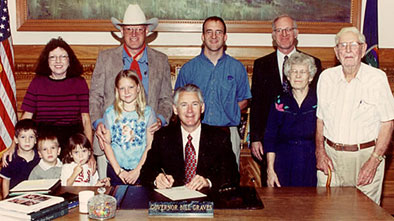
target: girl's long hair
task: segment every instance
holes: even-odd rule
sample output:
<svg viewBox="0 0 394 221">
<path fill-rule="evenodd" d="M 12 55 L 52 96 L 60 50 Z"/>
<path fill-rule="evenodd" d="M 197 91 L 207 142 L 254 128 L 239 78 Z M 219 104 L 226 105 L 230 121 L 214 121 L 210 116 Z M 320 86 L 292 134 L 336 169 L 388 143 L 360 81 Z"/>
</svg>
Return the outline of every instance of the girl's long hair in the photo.
<svg viewBox="0 0 394 221">
<path fill-rule="evenodd" d="M 120 120 L 122 118 L 122 114 L 124 110 L 124 102 L 120 100 L 120 97 L 118 91 L 118 87 L 119 81 L 123 78 L 127 78 L 135 82 L 138 88 L 139 85 L 140 89 L 140 90 L 137 96 L 136 101 L 136 105 L 135 109 L 138 115 L 139 119 L 144 119 L 144 111 L 146 106 L 145 91 L 141 81 L 135 71 L 129 70 L 123 70 L 118 73 L 118 74 L 115 79 L 115 94 L 114 107 L 117 117 L 116 116 L 116 121 Z"/>
</svg>

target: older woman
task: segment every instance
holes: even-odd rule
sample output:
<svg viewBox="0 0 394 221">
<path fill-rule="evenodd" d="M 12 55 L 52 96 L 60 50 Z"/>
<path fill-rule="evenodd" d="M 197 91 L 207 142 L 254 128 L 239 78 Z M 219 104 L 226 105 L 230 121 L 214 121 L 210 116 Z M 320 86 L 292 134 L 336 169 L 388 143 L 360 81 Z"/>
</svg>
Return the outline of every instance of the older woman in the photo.
<svg viewBox="0 0 394 221">
<path fill-rule="evenodd" d="M 296 52 L 288 59 L 284 67 L 284 72 L 292 88 L 289 94 L 279 95 L 275 101 L 271 109 L 264 138 L 264 148 L 267 154 L 267 182 L 268 186 L 316 186 L 317 179 L 316 174 L 315 143 L 316 114 L 317 100 L 315 91 L 309 89 L 309 85 L 313 78 L 316 72 L 316 67 L 313 58 L 305 54 Z"/>
<path fill-rule="evenodd" d="M 83 68 L 72 49 L 61 37 L 51 39 L 47 44 L 41 53 L 36 66 L 36 76 L 31 82 L 28 88 L 21 107 L 23 111 L 21 119 L 29 118 L 35 120 L 38 125 L 38 132 L 49 131 L 55 134 L 58 138 L 61 147 L 65 149 L 69 137 L 75 133 L 81 132 L 85 134 L 90 141 L 92 141 L 92 134 L 91 121 L 89 115 L 89 90 L 85 79 L 81 76 L 83 72 Z M 12 147 L 11 149 L 3 158 L 14 151 Z"/>
</svg>

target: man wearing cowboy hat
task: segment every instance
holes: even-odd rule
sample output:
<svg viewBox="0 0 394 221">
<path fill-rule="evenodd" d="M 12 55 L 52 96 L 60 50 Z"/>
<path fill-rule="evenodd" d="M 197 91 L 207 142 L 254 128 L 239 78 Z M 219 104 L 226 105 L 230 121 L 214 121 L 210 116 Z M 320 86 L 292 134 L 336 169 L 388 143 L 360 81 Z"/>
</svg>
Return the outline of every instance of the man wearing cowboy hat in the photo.
<svg viewBox="0 0 394 221">
<path fill-rule="evenodd" d="M 106 108 L 114 103 L 114 81 L 117 74 L 122 70 L 126 70 L 131 69 L 136 71 L 142 81 L 147 97 L 147 105 L 151 106 L 158 116 L 158 121 L 149 130 L 154 131 L 167 124 L 172 114 L 172 93 L 170 67 L 166 55 L 151 48 L 146 45 L 146 40 L 148 33 L 153 31 L 158 26 L 158 18 L 153 18 L 147 21 L 144 13 L 138 5 L 130 4 L 125 12 L 123 22 L 115 18 L 110 19 L 114 26 L 121 31 L 123 42 L 119 47 L 101 51 L 98 56 L 92 77 L 89 102 L 91 119 L 96 130 L 96 136 L 101 136 L 105 141 L 104 134 L 106 129 L 101 119 Z M 99 148 L 98 139 L 94 139 L 94 154 L 98 156 L 98 168 L 100 176 L 106 177 L 106 160 L 103 151 Z"/>
</svg>

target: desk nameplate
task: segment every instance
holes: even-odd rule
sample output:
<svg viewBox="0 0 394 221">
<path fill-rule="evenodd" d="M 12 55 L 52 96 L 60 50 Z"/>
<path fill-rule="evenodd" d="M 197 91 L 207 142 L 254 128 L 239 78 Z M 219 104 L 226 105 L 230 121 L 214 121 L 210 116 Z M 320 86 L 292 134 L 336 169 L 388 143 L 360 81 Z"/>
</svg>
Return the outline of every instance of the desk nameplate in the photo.
<svg viewBox="0 0 394 221">
<path fill-rule="evenodd" d="M 213 202 L 209 201 L 176 201 L 172 202 L 149 202 L 149 207 L 148 212 L 149 216 L 175 216 L 180 217 L 184 216 L 191 217 L 213 217 L 214 212 L 213 211 L 213 206 L 214 208 Z"/>
</svg>

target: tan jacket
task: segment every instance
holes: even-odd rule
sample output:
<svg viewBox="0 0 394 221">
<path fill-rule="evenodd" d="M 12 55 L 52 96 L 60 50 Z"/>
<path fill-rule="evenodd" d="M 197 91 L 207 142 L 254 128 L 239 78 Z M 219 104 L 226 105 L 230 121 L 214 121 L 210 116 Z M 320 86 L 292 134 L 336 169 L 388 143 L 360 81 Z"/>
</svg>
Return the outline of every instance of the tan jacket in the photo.
<svg viewBox="0 0 394 221">
<path fill-rule="evenodd" d="M 123 45 L 119 46 L 119 47 L 101 51 L 98 56 L 92 77 L 89 98 L 89 106 L 91 121 L 93 122 L 103 117 L 104 112 L 106 108 L 113 104 L 115 98 L 114 89 L 114 83 L 116 75 L 123 69 L 123 59 L 122 57 Z M 172 113 L 172 93 L 170 68 L 167 56 L 164 54 L 151 48 L 147 47 L 148 64 L 149 86 L 147 105 L 151 106 L 157 115 L 162 114 L 168 123 Z M 95 155 L 101 155 L 96 152 L 97 148 L 95 148 Z"/>
</svg>

